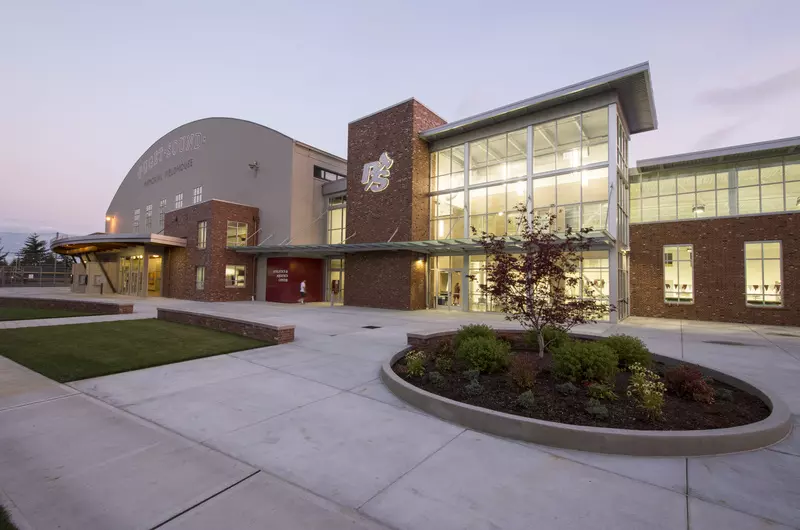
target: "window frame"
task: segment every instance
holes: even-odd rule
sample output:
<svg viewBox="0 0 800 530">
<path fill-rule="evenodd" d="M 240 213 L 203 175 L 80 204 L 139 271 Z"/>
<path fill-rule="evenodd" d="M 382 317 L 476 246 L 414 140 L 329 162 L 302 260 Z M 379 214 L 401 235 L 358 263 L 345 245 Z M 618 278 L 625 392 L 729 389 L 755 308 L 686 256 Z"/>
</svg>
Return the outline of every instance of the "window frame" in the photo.
<svg viewBox="0 0 800 530">
<path fill-rule="evenodd" d="M 202 185 L 193 189 L 193 193 L 192 202 L 193 205 L 199 204 L 202 200 L 203 187 Z"/>
<path fill-rule="evenodd" d="M 679 243 L 674 244 L 667 244 L 662 246 L 661 260 L 662 264 L 662 299 L 664 304 L 671 305 L 691 305 L 695 304 L 696 296 L 696 286 L 694 281 L 695 267 L 695 256 L 693 244 Z M 677 300 L 668 299 L 666 284 L 666 268 L 667 264 L 666 257 L 666 248 L 676 248 L 676 254 L 670 263 L 676 267 L 678 283 L 676 285 L 681 285 L 680 270 L 680 262 L 686 262 L 690 263 L 691 279 L 689 283 L 692 287 L 690 300 L 681 300 L 681 292 L 677 290 Z M 681 247 L 688 247 L 690 256 L 689 260 L 680 260 L 680 251 Z"/>
<path fill-rule="evenodd" d="M 204 251 L 207 247 L 207 231 L 208 225 L 207 220 L 202 220 L 197 222 L 197 244 L 196 248 Z"/>
<path fill-rule="evenodd" d="M 247 241 L 249 237 L 249 227 L 247 222 L 227 220 L 226 229 L 226 248 L 235 248 L 247 246 Z M 231 227 L 232 224 L 235 224 L 236 232 L 235 236 L 237 244 L 230 244 L 230 236 L 228 235 L 228 231 Z M 244 241 L 240 244 L 238 244 L 238 240 L 240 236 L 240 230 L 242 226 L 245 228 L 244 235 L 245 236 Z"/>
<path fill-rule="evenodd" d="M 785 291 L 783 248 L 782 240 L 764 240 L 762 241 L 745 241 L 743 245 L 744 267 L 744 278 L 745 282 L 744 289 L 746 307 L 762 309 L 780 309 L 785 307 L 784 296 Z M 778 261 L 780 273 L 780 304 L 766 304 L 765 293 L 761 293 L 762 300 L 760 304 L 751 302 L 748 298 L 747 288 L 749 284 L 747 276 L 747 261 L 757 261 L 753 259 L 748 260 L 747 255 L 747 244 L 757 244 L 761 245 L 761 257 L 757 260 L 761 262 L 761 285 L 764 286 L 764 261 Z M 773 258 L 764 259 L 763 254 L 763 245 L 768 243 L 777 243 L 779 247 L 779 256 L 777 259 Z"/>
<path fill-rule="evenodd" d="M 237 289 L 242 288 L 246 288 L 247 280 L 246 265 L 237 265 L 225 264 L 225 274 L 224 276 L 225 288 Z M 229 282 L 228 274 L 230 268 L 234 270 L 234 279 L 232 285 Z M 240 285 L 236 272 L 240 270 L 243 272 L 242 277 L 242 281 Z"/>
<path fill-rule="evenodd" d="M 175 195 L 175 208 L 173 209 L 177 210 L 183 208 L 183 192 L 181 192 Z"/>
<path fill-rule="evenodd" d="M 167 198 L 161 198 L 159 205 L 159 228 L 163 231 L 166 210 L 167 204 Z"/>
<path fill-rule="evenodd" d="M 136 208 L 133 213 L 133 232 L 135 233 L 139 233 L 141 210 L 142 209 Z"/>
<path fill-rule="evenodd" d="M 206 269 L 205 265 L 195 266 L 195 291 L 204 291 L 204 286 Z"/>
</svg>

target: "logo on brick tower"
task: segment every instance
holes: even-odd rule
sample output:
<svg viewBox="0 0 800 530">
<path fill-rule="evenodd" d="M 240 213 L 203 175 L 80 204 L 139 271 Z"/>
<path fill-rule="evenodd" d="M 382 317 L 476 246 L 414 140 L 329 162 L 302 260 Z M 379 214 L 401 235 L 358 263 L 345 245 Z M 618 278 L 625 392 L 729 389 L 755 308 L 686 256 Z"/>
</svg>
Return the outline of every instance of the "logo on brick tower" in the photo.
<svg viewBox="0 0 800 530">
<path fill-rule="evenodd" d="M 365 187 L 365 191 L 380 192 L 386 189 L 389 185 L 390 169 L 395 161 L 389 157 L 388 152 L 383 152 L 380 156 L 378 161 L 370 162 L 364 165 L 361 182 Z"/>
</svg>

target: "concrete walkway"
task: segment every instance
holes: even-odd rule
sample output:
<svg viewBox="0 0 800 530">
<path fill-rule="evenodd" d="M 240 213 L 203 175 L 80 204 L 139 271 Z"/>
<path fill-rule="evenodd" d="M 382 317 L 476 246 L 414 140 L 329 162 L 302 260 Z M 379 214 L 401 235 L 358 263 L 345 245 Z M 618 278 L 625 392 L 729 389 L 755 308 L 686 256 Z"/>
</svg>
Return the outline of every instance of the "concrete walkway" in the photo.
<svg viewBox="0 0 800 530">
<path fill-rule="evenodd" d="M 392 396 L 377 378 L 379 363 L 405 345 L 405 333 L 456 327 L 467 321 L 503 322 L 497 315 L 290 306 L 259 303 L 200 304 L 180 302 L 195 309 L 251 320 L 296 323 L 298 340 L 294 343 L 82 381 L 32 393 L 0 413 L 0 486 L 36 528 L 60 516 L 62 528 L 105 528 L 94 524 L 101 515 L 115 518 L 113 528 L 145 528 L 174 516 L 161 528 L 361 528 L 377 523 L 396 529 L 489 529 L 489 528 L 725 529 L 800 528 L 800 429 L 770 449 L 711 458 L 635 458 L 568 451 L 501 439 L 464 429 L 417 411 Z M 51 492 L 46 478 L 72 461 L 72 452 L 96 423 L 132 422 L 139 429 L 146 427 L 175 443 L 184 443 L 187 454 L 207 450 L 180 469 L 198 466 L 198 476 L 216 465 L 226 470 L 220 481 L 197 479 L 197 487 L 207 484 L 202 493 L 194 493 L 195 507 L 188 510 L 186 496 L 165 489 L 153 506 L 143 493 L 107 504 L 93 497 L 107 480 L 113 492 L 114 477 L 95 473 L 91 479 L 70 482 L 70 488 Z M 620 326 L 594 325 L 581 330 L 602 334 L 621 332 L 641 336 L 655 352 L 714 366 L 775 389 L 797 414 L 800 414 L 800 329 L 631 318 Z M 42 478 L 32 477 L 26 489 L 6 487 L 31 474 L 24 466 L 4 471 L 9 455 L 18 460 L 20 451 L 33 469 L 41 467 Z M 73 441 L 57 448 L 45 442 L 27 443 L 30 424 L 40 425 L 43 437 Z M 144 467 L 135 476 L 143 478 L 148 473 L 158 489 L 172 463 L 161 459 L 161 470 Z M 69 400 L 86 404 L 69 418 L 82 417 L 88 428 L 71 427 L 61 416 L 69 413 Z M 92 442 L 110 452 L 118 442 L 112 434 Z M 37 412 L 60 401 L 67 412 Z M 222 492 L 232 482 L 258 469 L 259 473 Z M 196 500 L 216 489 L 210 500 Z"/>
</svg>

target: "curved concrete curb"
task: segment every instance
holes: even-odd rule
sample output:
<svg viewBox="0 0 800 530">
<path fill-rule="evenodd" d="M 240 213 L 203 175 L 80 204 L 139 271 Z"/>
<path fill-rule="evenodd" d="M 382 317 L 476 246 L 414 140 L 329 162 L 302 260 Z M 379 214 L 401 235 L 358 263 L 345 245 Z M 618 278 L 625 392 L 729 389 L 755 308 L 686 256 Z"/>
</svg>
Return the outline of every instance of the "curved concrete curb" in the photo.
<svg viewBox="0 0 800 530">
<path fill-rule="evenodd" d="M 771 413 L 766 419 L 752 424 L 731 428 L 689 431 L 641 431 L 571 425 L 517 416 L 470 405 L 436 395 L 408 383 L 395 373 L 391 366 L 412 348 L 406 348 L 383 363 L 380 378 L 395 395 L 418 408 L 442 419 L 479 431 L 501 436 L 555 447 L 593 452 L 639 456 L 702 456 L 747 451 L 762 448 L 780 441 L 791 431 L 792 421 L 788 406 L 776 396 L 742 380 L 706 367 L 698 365 L 706 375 L 759 397 L 769 406 Z M 669 365 L 678 364 L 679 360 L 654 354 L 653 359 Z"/>
</svg>

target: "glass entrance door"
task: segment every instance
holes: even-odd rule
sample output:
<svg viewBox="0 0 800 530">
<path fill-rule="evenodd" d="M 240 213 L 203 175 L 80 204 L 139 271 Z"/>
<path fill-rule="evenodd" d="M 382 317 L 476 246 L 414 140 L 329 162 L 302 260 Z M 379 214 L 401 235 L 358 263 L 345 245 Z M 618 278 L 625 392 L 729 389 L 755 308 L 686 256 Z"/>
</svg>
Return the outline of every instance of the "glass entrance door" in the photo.
<svg viewBox="0 0 800 530">
<path fill-rule="evenodd" d="M 462 275 L 460 270 L 438 270 L 436 274 L 437 281 L 435 299 L 437 309 L 457 310 L 461 310 L 462 306 Z"/>
</svg>

